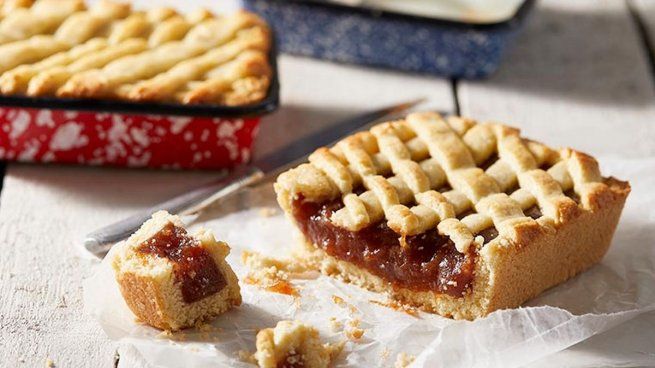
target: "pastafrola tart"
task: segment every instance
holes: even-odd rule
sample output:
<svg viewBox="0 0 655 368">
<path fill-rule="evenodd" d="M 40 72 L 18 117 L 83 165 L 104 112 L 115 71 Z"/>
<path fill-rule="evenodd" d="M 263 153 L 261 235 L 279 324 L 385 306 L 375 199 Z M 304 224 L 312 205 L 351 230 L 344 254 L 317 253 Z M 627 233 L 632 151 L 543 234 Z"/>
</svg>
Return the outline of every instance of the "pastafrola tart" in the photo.
<svg viewBox="0 0 655 368">
<path fill-rule="evenodd" d="M 126 242 L 117 244 L 112 251 L 112 265 L 122 294 L 128 306 L 141 321 L 156 328 L 173 331 L 203 323 L 241 303 L 241 296 L 237 277 L 225 259 L 231 249 L 227 244 L 217 241 L 211 231 L 201 230 L 192 235 L 188 233 L 180 219 L 165 212 L 161 211 L 156 213 L 134 234 Z"/>
<path fill-rule="evenodd" d="M 376 291 L 388 292 L 395 300 L 417 306 L 424 310 L 459 319 L 475 319 L 498 309 L 517 307 L 527 300 L 583 271 L 601 260 L 609 246 L 630 187 L 628 183 L 601 175 L 595 158 L 572 149 L 555 149 L 520 136 L 518 129 L 495 123 L 480 123 L 461 117 L 444 118 L 436 113 L 413 113 L 404 119 L 380 124 L 367 131 L 346 137 L 331 148 L 320 148 L 309 156 L 309 161 L 280 175 L 274 185 L 279 203 L 303 237 L 302 260 L 325 273 Z"/>
</svg>

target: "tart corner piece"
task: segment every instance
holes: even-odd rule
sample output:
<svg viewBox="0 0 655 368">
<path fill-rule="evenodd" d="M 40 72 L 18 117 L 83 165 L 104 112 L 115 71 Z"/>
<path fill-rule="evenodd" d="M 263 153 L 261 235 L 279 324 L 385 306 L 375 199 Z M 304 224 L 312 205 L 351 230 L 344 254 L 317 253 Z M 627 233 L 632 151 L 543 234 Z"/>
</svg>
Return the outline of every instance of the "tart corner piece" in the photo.
<svg viewBox="0 0 655 368">
<path fill-rule="evenodd" d="M 180 219 L 163 211 L 156 213 L 134 234 L 126 241 L 116 245 L 117 249 L 113 253 L 112 264 L 119 287 L 125 301 L 134 314 L 143 322 L 159 329 L 175 331 L 203 323 L 241 303 L 241 296 L 237 277 L 225 259 L 231 249 L 227 244 L 216 240 L 210 231 L 201 230 L 192 235 L 188 233 Z"/>
<path fill-rule="evenodd" d="M 520 136 L 518 129 L 495 123 L 481 123 L 461 117 L 443 117 L 435 113 L 414 113 L 401 120 L 384 123 L 345 138 L 332 147 L 319 149 L 309 156 L 309 161 L 280 175 L 275 184 L 278 202 L 303 236 L 301 255 L 305 261 L 327 274 L 378 292 L 386 292 L 398 300 L 441 315 L 458 319 L 476 319 L 499 309 L 517 307 L 529 299 L 587 269 L 601 260 L 608 248 L 630 189 L 628 182 L 602 176 L 594 157 L 571 149 L 555 149 Z"/>
</svg>

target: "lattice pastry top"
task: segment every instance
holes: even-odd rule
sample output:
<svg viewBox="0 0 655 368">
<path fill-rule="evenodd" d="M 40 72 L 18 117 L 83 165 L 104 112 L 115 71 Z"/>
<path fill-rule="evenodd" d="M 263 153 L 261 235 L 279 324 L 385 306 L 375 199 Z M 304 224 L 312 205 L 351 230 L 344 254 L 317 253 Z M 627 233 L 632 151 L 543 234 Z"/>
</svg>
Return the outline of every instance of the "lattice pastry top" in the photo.
<svg viewBox="0 0 655 368">
<path fill-rule="evenodd" d="M 27 0 L 0 0 L 0 91 L 5 95 L 54 96 L 65 98 L 94 98 L 190 104 L 243 105 L 259 101 L 266 96 L 271 77 L 271 70 L 267 56 L 271 44 L 269 29 L 263 20 L 251 13 L 241 12 L 228 16 L 216 16 L 204 9 L 183 16 L 170 8 L 157 8 L 146 11 L 133 11 L 128 4 L 103 1 L 88 9 L 82 0 L 39 0 L 33 3 Z"/>
<path fill-rule="evenodd" d="M 309 156 L 309 163 L 303 164 L 280 175 L 275 185 L 278 195 L 302 196 L 307 201 L 322 202 L 341 197 L 344 205 L 330 216 L 332 224 L 355 232 L 385 219 L 387 225 L 402 237 L 416 235 L 436 227 L 441 234 L 451 238 L 460 252 L 466 252 L 471 245 L 482 245 L 485 239 L 477 234 L 494 226 L 500 235 L 493 241 L 527 244 L 542 231 L 555 231 L 559 225 L 570 221 L 584 211 L 593 211 L 614 194 L 600 174 L 597 162 L 591 156 L 569 149 L 555 150 L 544 145 L 521 137 L 517 129 L 494 123 L 479 123 L 460 117 L 443 118 L 437 113 L 415 113 L 402 120 L 378 124 L 370 130 L 347 137 L 331 148 L 320 148 Z M 523 212 L 537 205 L 539 209 L 539 217 L 535 219 Z M 287 213 L 292 211 L 290 203 L 280 200 Z"/>
</svg>

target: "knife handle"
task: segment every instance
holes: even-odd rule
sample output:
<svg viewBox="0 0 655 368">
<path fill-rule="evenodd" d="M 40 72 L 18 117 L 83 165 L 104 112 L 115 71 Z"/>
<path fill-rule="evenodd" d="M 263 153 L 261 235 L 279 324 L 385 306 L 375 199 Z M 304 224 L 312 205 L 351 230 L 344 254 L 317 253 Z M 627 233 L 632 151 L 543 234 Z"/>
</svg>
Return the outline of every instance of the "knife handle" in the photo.
<svg viewBox="0 0 655 368">
<path fill-rule="evenodd" d="M 178 196 L 136 213 L 127 218 L 89 233 L 84 241 L 84 246 L 86 250 L 99 257 L 103 257 L 115 243 L 128 237 L 134 232 L 157 211 L 164 210 L 172 214 L 178 214 L 183 211 L 188 214 L 197 212 L 212 202 L 237 191 L 255 182 L 264 176 L 263 172 L 258 168 L 250 166 L 243 166 L 236 169 L 224 178 Z"/>
</svg>

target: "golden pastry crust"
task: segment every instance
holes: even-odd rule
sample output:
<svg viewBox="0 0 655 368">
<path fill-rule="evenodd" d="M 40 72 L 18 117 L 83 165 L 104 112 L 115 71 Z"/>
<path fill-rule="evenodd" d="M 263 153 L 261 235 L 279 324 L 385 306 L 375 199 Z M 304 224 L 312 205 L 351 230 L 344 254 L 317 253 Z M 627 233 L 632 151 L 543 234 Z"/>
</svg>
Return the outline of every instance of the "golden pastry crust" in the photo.
<svg viewBox="0 0 655 368">
<path fill-rule="evenodd" d="M 259 102 L 266 97 L 272 76 L 268 56 L 271 45 L 271 33 L 265 22 L 255 15 L 244 11 L 228 16 L 215 16 L 205 9 L 184 16 L 169 8 L 156 8 L 146 11 L 132 11 L 129 4 L 104 0 L 87 9 L 82 0 L 39 0 L 33 3 L 26 1 L 5 1 L 0 6 L 0 92 L 5 95 L 27 95 L 33 97 L 116 99 L 140 102 L 219 105 L 246 105 Z"/>
<path fill-rule="evenodd" d="M 26 39 L 38 35 L 51 34 L 70 16 L 76 12 L 85 10 L 84 0 L 41 0 L 36 2 L 30 7 L 24 6 L 20 6 L 12 8 L 8 11 L 0 22 L 0 44 L 5 44 Z M 21 5 L 29 5 L 25 3 Z"/>
<path fill-rule="evenodd" d="M 259 331 L 256 338 L 257 351 L 254 356 L 260 368 L 272 368 L 288 366 L 295 367 L 327 368 L 334 357 L 340 353 L 343 344 L 330 345 L 321 343 L 318 331 L 314 328 L 297 321 L 279 321 L 275 328 L 268 328 Z"/>
<path fill-rule="evenodd" d="M 209 254 L 215 263 L 226 284 L 220 291 L 191 303 L 185 303 L 180 286 L 173 272 L 173 265 L 165 258 L 137 254 L 136 248 L 170 224 L 177 227 L 184 227 L 179 218 L 160 210 L 133 235 L 126 242 L 118 244 L 111 250 L 112 264 L 122 295 L 130 309 L 143 322 L 158 329 L 174 331 L 201 324 L 241 304 L 241 296 L 237 277 L 225 259 L 230 250 L 227 244 L 217 241 L 211 232 L 202 230 L 192 235 Z"/>
<path fill-rule="evenodd" d="M 429 311 L 457 318 L 474 319 L 497 309 L 515 307 L 548 288 L 562 282 L 598 262 L 606 252 L 630 188 L 628 183 L 602 178 L 596 161 L 590 156 L 570 149 L 554 150 L 542 144 L 520 137 L 518 130 L 494 123 L 478 124 L 472 120 L 455 117 L 445 119 L 434 113 L 415 113 L 403 120 L 377 125 L 370 130 L 345 138 L 330 149 L 323 148 L 310 155 L 309 162 L 280 175 L 275 185 L 279 204 L 294 222 L 292 201 L 300 195 L 307 200 L 319 203 L 341 197 L 345 205 L 330 216 L 332 224 L 355 232 L 382 220 L 401 237 L 419 234 L 434 228 L 452 240 L 457 250 L 464 253 L 472 247 L 477 253 L 472 291 L 459 298 L 432 292 L 418 292 L 392 285 L 365 270 L 330 256 L 318 247 L 306 243 L 304 247 L 306 258 L 324 273 L 334 275 L 373 290 L 389 292 L 396 298 Z M 485 244 L 480 232 L 493 226 L 500 235 Z M 534 220 L 523 212 L 535 205 L 542 215 Z M 357 195 L 353 188 L 362 185 L 367 190 Z"/>
</svg>

